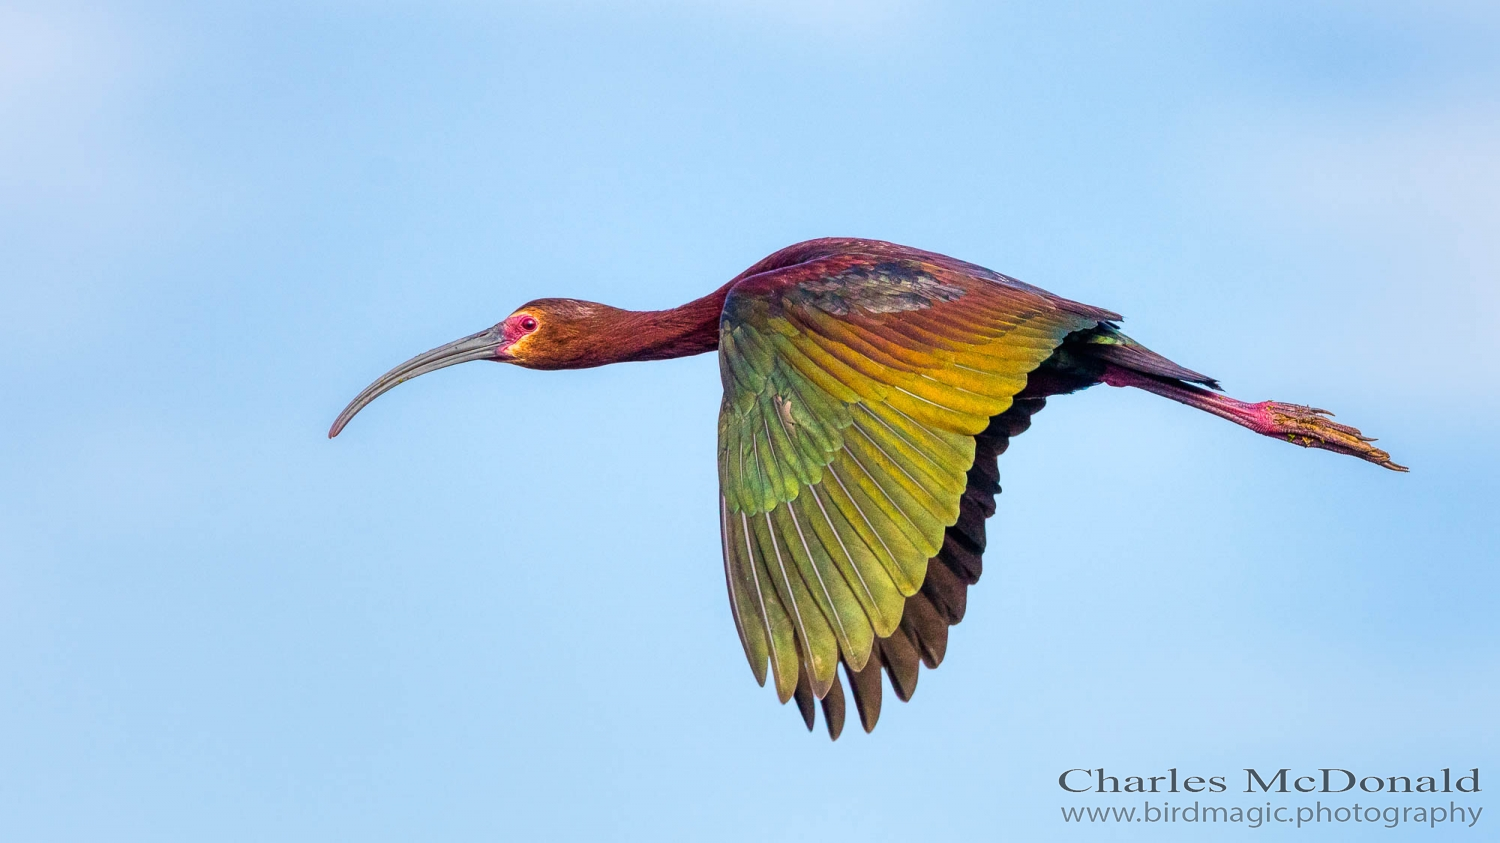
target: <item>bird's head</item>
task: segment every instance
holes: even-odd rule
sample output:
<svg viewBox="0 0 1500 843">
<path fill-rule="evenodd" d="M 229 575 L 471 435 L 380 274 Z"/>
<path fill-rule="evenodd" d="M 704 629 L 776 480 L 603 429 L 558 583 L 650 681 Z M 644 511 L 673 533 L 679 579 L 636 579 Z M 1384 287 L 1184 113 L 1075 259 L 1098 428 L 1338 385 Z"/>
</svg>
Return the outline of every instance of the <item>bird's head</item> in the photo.
<svg viewBox="0 0 1500 843">
<path fill-rule="evenodd" d="M 336 436 L 358 412 L 386 391 L 417 376 L 461 363 L 480 360 L 510 363 L 533 369 L 583 368 L 609 361 L 596 359 L 600 349 L 599 336 L 614 326 L 623 311 L 606 305 L 571 299 L 550 298 L 529 302 L 492 327 L 435 348 L 400 364 L 368 386 L 340 414 L 329 431 L 329 438 Z"/>
</svg>

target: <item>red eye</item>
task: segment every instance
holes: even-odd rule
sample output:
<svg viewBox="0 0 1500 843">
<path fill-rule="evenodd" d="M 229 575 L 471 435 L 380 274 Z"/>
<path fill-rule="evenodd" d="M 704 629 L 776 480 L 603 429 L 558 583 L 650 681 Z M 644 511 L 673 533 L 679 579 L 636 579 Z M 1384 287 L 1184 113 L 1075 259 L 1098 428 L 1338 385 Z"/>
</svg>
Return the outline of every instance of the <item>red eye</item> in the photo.
<svg viewBox="0 0 1500 843">
<path fill-rule="evenodd" d="M 537 329 L 538 323 L 536 319 L 530 316 L 525 316 L 519 321 L 519 325 L 523 331 L 531 332 Z"/>
</svg>

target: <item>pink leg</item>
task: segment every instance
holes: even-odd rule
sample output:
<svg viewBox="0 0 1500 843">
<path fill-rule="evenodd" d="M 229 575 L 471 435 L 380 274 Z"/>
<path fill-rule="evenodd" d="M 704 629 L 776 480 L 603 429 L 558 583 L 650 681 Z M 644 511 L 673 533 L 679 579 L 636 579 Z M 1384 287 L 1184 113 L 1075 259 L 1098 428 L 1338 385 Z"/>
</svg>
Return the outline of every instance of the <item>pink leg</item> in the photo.
<svg viewBox="0 0 1500 843">
<path fill-rule="evenodd" d="M 1155 377 L 1108 364 L 1102 377 L 1103 383 L 1118 387 L 1136 387 L 1216 415 L 1259 433 L 1305 447 L 1317 448 L 1355 456 L 1390 469 L 1403 472 L 1409 470 L 1392 462 L 1388 453 L 1369 444 L 1375 440 L 1365 436 L 1356 428 L 1332 422 L 1328 411 L 1300 405 L 1268 401 L 1249 404 L 1184 382 Z"/>
</svg>

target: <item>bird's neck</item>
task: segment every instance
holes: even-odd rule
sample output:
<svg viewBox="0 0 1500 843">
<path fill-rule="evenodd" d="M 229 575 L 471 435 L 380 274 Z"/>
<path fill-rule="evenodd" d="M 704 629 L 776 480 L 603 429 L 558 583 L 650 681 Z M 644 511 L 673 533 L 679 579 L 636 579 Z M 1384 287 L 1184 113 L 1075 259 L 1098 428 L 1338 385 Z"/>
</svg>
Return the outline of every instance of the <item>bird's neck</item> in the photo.
<svg viewBox="0 0 1500 843">
<path fill-rule="evenodd" d="M 609 327 L 607 341 L 602 346 L 610 349 L 610 362 L 623 362 L 661 360 L 695 355 L 717 350 L 719 338 L 719 322 L 730 283 L 712 293 L 676 308 L 658 311 L 620 311 Z"/>
</svg>

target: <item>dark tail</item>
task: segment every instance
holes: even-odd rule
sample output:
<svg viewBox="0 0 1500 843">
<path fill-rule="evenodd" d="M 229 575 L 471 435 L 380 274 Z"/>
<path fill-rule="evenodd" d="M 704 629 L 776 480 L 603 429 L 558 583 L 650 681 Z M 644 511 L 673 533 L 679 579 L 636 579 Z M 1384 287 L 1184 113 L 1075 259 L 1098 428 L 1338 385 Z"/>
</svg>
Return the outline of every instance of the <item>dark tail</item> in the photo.
<svg viewBox="0 0 1500 843">
<path fill-rule="evenodd" d="M 1140 373 L 1199 384 L 1217 391 L 1221 390 L 1219 382 L 1215 379 L 1184 367 L 1149 349 L 1106 323 L 1078 339 L 1088 355 L 1109 364 Z"/>
</svg>

